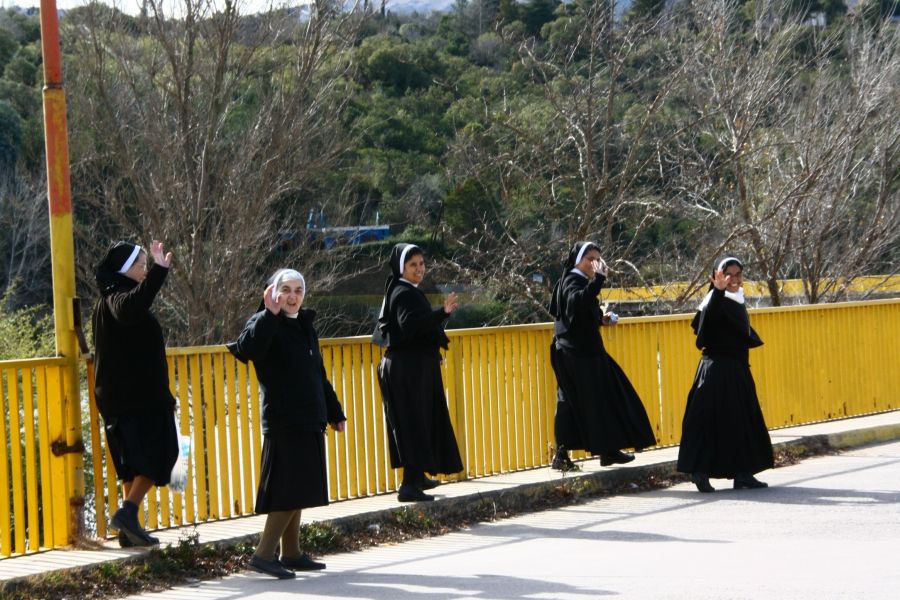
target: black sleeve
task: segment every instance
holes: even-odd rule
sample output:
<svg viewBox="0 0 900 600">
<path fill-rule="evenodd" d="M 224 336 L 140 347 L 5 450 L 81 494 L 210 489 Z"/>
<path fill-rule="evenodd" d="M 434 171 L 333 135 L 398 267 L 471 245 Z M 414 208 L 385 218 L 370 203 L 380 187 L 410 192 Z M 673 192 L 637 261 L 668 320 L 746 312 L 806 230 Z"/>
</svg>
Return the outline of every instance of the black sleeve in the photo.
<svg viewBox="0 0 900 600">
<path fill-rule="evenodd" d="M 703 309 L 696 314 L 692 322 L 692 326 L 696 334 L 696 345 L 698 349 L 702 349 L 707 345 L 709 330 L 711 327 L 715 327 L 715 323 L 718 319 L 722 309 L 722 304 L 724 300 L 725 296 L 724 290 L 713 288 L 710 300 Z"/>
<path fill-rule="evenodd" d="M 157 265 L 153 265 L 142 282 L 129 291 L 110 294 L 105 300 L 114 319 L 124 324 L 131 324 L 137 321 L 148 313 L 156 296 L 161 288 L 168 273 L 168 269 Z"/>
<path fill-rule="evenodd" d="M 226 346 L 242 363 L 251 360 L 256 361 L 266 355 L 271 345 L 279 326 L 279 317 L 266 309 L 250 318 L 236 341 Z"/>
<path fill-rule="evenodd" d="M 565 290 L 566 302 L 566 313 L 569 317 L 570 321 L 574 319 L 576 314 L 586 309 L 592 309 L 597 303 L 597 298 L 605 281 L 605 277 L 598 273 L 582 287 L 573 284 L 581 276 L 575 275 L 571 282 L 567 285 Z"/>
<path fill-rule="evenodd" d="M 315 347 L 319 349 L 319 358 L 322 387 L 324 393 L 327 416 L 327 423 L 335 423 L 347 420 L 339 401 L 327 375 L 321 353 L 318 336 L 317 332 L 313 329 L 312 337 Z"/>
<path fill-rule="evenodd" d="M 450 317 L 442 308 L 433 309 L 426 303 L 416 302 L 410 293 L 399 292 L 394 301 L 397 325 L 404 339 L 409 340 L 420 339 L 440 331 L 442 323 Z"/>
</svg>

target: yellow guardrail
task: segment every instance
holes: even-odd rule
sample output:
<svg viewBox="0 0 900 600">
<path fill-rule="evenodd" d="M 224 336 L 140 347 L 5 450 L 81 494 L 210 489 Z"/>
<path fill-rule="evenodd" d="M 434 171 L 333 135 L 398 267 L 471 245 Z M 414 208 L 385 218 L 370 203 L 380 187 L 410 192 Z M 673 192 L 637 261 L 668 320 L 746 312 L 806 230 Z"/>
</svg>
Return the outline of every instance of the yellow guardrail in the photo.
<svg viewBox="0 0 900 600">
<path fill-rule="evenodd" d="M 900 299 L 752 310 L 751 320 L 767 344 L 751 353 L 751 361 L 767 423 L 772 428 L 890 410 L 899 408 L 897 367 L 900 363 Z M 459 477 L 472 478 L 548 465 L 552 454 L 556 382 L 548 361 L 552 325 L 546 324 L 448 331 L 451 343 L 442 365 L 450 411 L 465 466 Z M 144 519 L 150 529 L 229 518 L 252 513 L 258 479 L 261 444 L 258 386 L 253 369 L 239 363 L 221 346 L 169 349 L 170 382 L 179 405 L 178 416 L 181 431 L 192 436 L 193 446 L 190 479 L 184 494 L 155 489 L 149 494 Z M 0 557 L 58 544 L 49 529 L 53 524 L 36 516 L 49 490 L 45 485 L 49 451 L 41 434 L 40 406 L 51 404 L 48 390 L 59 389 L 59 359 L 0 363 L 4 377 L 2 407 L 8 415 L 0 434 L 0 490 L 6 484 L 11 493 L 0 499 Z M 389 467 L 385 425 L 375 370 L 382 353 L 366 336 L 321 341 L 326 369 L 349 419 L 345 434 L 328 433 L 327 446 L 331 499 L 338 500 L 389 492 L 398 488 L 397 473 Z M 690 315 L 622 319 L 617 327 L 602 330 L 608 351 L 626 372 L 642 398 L 660 445 L 678 444 L 685 401 L 699 357 L 689 325 Z M 92 373 L 89 364 L 90 426 L 97 534 L 107 536 L 106 523 L 121 499 L 93 401 Z M 10 397 L 16 401 L 29 418 L 13 415 Z M 32 382 L 41 380 L 52 381 L 40 391 Z"/>
<path fill-rule="evenodd" d="M 54 443 L 64 442 L 62 404 L 65 361 L 59 358 L 0 361 L 0 556 L 29 553 L 45 548 L 64 546 L 68 540 L 68 520 L 70 513 L 67 506 L 65 458 Z"/>
</svg>

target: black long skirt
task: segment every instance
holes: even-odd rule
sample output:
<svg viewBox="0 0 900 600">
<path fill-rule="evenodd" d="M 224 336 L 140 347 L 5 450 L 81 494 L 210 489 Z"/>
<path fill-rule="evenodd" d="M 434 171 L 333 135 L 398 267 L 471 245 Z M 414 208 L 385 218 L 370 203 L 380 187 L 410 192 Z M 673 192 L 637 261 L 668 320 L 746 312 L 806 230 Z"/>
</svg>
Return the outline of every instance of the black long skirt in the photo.
<svg viewBox="0 0 900 600">
<path fill-rule="evenodd" d="M 701 360 L 688 399 L 682 426 L 682 436 L 677 466 L 680 472 L 690 473 L 699 472 L 715 478 L 732 478 L 739 473 L 756 473 L 774 466 L 772 445 L 756 393 L 755 384 L 748 365 L 733 358 L 704 356 Z"/>
<path fill-rule="evenodd" d="M 152 480 L 156 486 L 165 486 L 169 483 L 172 469 L 178 457 L 178 439 L 172 410 L 165 408 L 140 415 L 127 415 L 107 418 L 103 423 L 111 458 L 118 479 L 127 482 L 133 481 L 136 476 L 144 476 Z"/>
<path fill-rule="evenodd" d="M 389 351 L 379 364 L 378 373 L 388 431 L 390 461 L 393 468 L 410 468 L 433 474 L 454 474 L 464 469 L 449 415 L 440 368 L 440 358 L 426 353 Z"/>
<path fill-rule="evenodd" d="M 324 433 L 314 431 L 292 431 L 290 432 L 271 432 L 264 435 L 260 479 L 254 512 L 261 514 L 328 505 L 328 487 Z"/>
<path fill-rule="evenodd" d="M 551 361 L 559 387 L 555 420 L 557 443 L 569 450 L 586 450 L 593 454 L 609 454 L 625 448 L 642 449 L 657 443 L 645 409 L 637 393 L 620 367 L 609 355 L 583 356 L 573 354 L 551 345 Z"/>
</svg>

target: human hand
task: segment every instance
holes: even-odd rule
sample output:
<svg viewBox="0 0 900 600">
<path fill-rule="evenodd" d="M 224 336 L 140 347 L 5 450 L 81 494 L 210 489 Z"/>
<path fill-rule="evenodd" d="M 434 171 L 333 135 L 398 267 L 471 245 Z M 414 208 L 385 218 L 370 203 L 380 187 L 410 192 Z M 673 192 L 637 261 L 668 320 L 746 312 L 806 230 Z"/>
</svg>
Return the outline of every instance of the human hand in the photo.
<svg viewBox="0 0 900 600">
<path fill-rule="evenodd" d="M 152 240 L 150 248 L 150 253 L 154 261 L 154 263 L 165 268 L 169 268 L 170 267 L 173 256 L 172 252 L 165 253 L 162 242 L 156 240 Z"/>
<path fill-rule="evenodd" d="M 455 292 L 451 292 L 445 299 L 443 305 L 443 310 L 448 314 L 452 314 L 458 307 L 457 296 Z"/>
<path fill-rule="evenodd" d="M 279 314 L 284 304 L 284 297 L 279 293 L 273 297 L 274 288 L 274 284 L 268 286 L 264 292 L 264 297 L 263 299 L 266 309 L 275 315 Z"/>
<path fill-rule="evenodd" d="M 598 273 L 604 277 L 608 277 L 608 266 L 602 258 L 599 258 L 591 262 L 594 274 L 598 274 Z"/>
<path fill-rule="evenodd" d="M 711 276 L 710 279 L 714 287 L 719 290 L 725 290 L 730 283 L 732 278 L 732 275 L 726 275 L 722 269 L 715 271 L 714 276 Z"/>
<path fill-rule="evenodd" d="M 331 425 L 332 429 L 337 432 L 340 433 L 344 432 L 346 428 L 346 420 L 342 421 L 331 423 Z"/>
<path fill-rule="evenodd" d="M 605 312 L 602 317 L 602 324 L 612 326 L 616 325 L 618 322 L 618 315 L 613 312 Z"/>
</svg>

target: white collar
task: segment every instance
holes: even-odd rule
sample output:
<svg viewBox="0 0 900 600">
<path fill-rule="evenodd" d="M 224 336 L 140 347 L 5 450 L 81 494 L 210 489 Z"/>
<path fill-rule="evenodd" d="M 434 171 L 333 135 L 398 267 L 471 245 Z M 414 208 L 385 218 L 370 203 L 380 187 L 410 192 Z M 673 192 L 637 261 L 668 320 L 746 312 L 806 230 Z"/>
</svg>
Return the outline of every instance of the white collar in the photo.
<svg viewBox="0 0 900 600">
<path fill-rule="evenodd" d="M 573 273 L 581 276 L 585 278 L 586 279 L 588 278 L 586 274 L 576 267 L 572 269 L 571 269 L 570 273 Z"/>
<path fill-rule="evenodd" d="M 724 291 L 725 297 L 740 304 L 745 304 L 745 298 L 742 286 L 735 294 L 726 290 Z M 704 298 L 697 310 L 702 311 L 712 298 L 713 291 L 711 290 Z"/>
<path fill-rule="evenodd" d="M 413 286 L 417 288 L 418 286 L 418 284 L 416 284 L 402 277 L 399 280 Z"/>
</svg>

